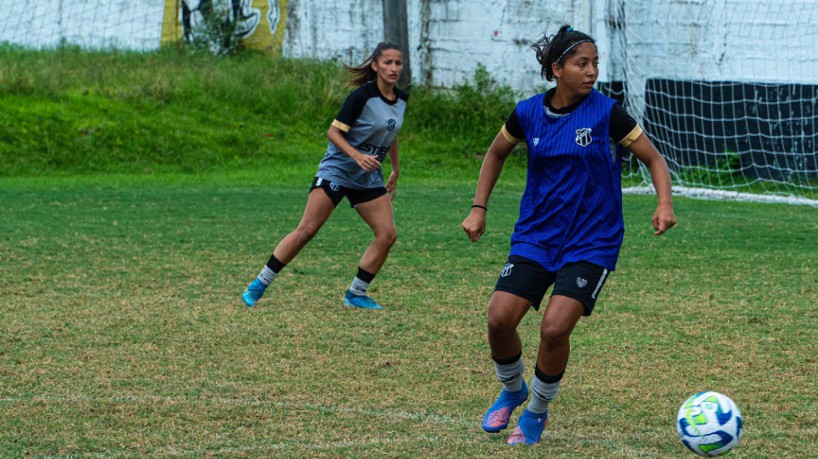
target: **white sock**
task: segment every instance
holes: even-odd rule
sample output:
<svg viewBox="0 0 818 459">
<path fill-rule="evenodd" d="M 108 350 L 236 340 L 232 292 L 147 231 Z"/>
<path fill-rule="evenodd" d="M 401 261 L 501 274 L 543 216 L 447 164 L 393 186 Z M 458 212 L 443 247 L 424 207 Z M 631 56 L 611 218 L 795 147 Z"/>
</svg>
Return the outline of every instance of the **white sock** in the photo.
<svg viewBox="0 0 818 459">
<path fill-rule="evenodd" d="M 276 273 L 272 271 L 269 267 L 265 266 L 262 270 L 258 277 L 260 281 L 264 286 L 268 286 L 276 277 Z"/>
<path fill-rule="evenodd" d="M 497 376 L 504 385 L 506 390 L 512 392 L 516 392 L 522 389 L 523 379 L 523 373 L 525 369 L 525 366 L 522 359 L 522 355 L 521 353 L 517 360 L 511 363 L 505 364 L 501 364 L 496 361 L 494 361 Z"/>
<path fill-rule="evenodd" d="M 370 284 L 369 282 L 365 282 L 356 276 L 353 280 L 349 288 L 352 293 L 356 295 L 366 295 L 368 288 Z"/>
<path fill-rule="evenodd" d="M 527 409 L 532 412 L 538 414 L 547 411 L 549 402 L 553 401 L 557 394 L 559 389 L 562 374 L 555 376 L 547 376 L 543 374 L 537 369 L 531 383 L 531 397 Z M 551 381 L 546 383 L 543 379 Z"/>
</svg>

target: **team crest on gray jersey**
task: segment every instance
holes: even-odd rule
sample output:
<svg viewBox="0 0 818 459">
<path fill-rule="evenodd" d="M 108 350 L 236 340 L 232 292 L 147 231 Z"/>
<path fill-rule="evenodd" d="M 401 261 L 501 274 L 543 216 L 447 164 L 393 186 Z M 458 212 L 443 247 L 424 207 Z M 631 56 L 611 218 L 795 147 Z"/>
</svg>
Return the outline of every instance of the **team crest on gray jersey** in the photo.
<svg viewBox="0 0 818 459">
<path fill-rule="evenodd" d="M 391 118 L 387 120 L 387 130 L 390 131 L 394 130 L 394 129 L 396 126 L 396 120 Z"/>
<path fill-rule="evenodd" d="M 578 145 L 585 147 L 591 143 L 593 139 L 592 140 L 591 134 L 592 128 L 582 128 L 576 130 L 576 136 L 575 140 Z"/>
<path fill-rule="evenodd" d="M 502 270 L 500 274 L 501 277 L 507 277 L 511 274 L 513 266 L 515 266 L 511 263 L 506 263 Z"/>
</svg>

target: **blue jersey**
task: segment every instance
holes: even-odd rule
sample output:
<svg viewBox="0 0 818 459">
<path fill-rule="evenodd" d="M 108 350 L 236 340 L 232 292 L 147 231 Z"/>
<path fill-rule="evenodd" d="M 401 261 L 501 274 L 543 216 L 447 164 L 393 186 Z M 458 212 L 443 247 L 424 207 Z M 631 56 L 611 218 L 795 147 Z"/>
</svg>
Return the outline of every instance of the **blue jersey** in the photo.
<svg viewBox="0 0 818 459">
<path fill-rule="evenodd" d="M 540 94 L 519 103 L 514 110 L 528 146 L 527 184 L 520 205 L 520 215 L 511 238 L 511 254 L 533 259 L 549 271 L 557 271 L 569 262 L 588 261 L 614 271 L 624 234 L 624 225 L 622 213 L 621 180 L 622 157 L 618 152 L 613 154 L 609 140 L 612 108 L 616 102 L 594 90 L 571 112 L 565 115 L 552 115 L 545 109 L 544 94 Z"/>
</svg>

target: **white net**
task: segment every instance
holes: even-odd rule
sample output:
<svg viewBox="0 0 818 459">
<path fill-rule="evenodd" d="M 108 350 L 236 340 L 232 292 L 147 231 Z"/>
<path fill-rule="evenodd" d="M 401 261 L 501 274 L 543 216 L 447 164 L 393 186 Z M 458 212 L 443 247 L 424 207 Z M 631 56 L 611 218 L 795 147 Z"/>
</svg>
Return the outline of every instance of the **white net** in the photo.
<svg viewBox="0 0 818 459">
<path fill-rule="evenodd" d="M 639 120 L 669 162 L 676 191 L 699 197 L 727 198 L 818 205 L 818 55 L 818 3 L 813 0 L 659 0 L 651 2 L 616 0 L 610 10 L 615 30 L 614 59 L 621 59 L 627 109 Z M 644 190 L 649 181 L 648 173 L 642 169 L 634 191 Z"/>
<path fill-rule="evenodd" d="M 63 45 L 72 45 L 90 49 L 106 49 L 110 48 L 140 50 L 155 49 L 159 47 L 163 29 L 163 14 L 167 0 L 139 0 L 115 2 L 80 0 L 36 0 L 32 1 L 0 0 L 0 41 L 31 48 L 52 48 Z"/>
</svg>

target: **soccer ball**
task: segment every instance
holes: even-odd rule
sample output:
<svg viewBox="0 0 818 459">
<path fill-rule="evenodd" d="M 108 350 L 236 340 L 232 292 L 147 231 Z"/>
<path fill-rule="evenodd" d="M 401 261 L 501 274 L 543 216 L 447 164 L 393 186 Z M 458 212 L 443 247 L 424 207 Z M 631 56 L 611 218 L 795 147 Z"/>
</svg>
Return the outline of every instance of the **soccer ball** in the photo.
<svg viewBox="0 0 818 459">
<path fill-rule="evenodd" d="M 709 391 L 697 393 L 686 400 L 680 407 L 677 417 L 677 432 L 683 444 L 691 451 L 701 456 L 710 457 L 719 456 L 727 453 L 736 446 L 742 434 L 743 426 L 743 420 L 738 408 L 732 399 L 718 392 Z"/>
</svg>

